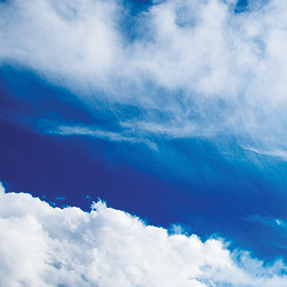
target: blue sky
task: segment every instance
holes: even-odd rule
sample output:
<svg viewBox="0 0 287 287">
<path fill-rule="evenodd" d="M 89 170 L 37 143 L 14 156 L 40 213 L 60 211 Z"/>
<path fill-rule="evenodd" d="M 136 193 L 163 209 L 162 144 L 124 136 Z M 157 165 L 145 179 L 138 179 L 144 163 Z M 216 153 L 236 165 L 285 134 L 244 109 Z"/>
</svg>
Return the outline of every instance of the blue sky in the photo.
<svg viewBox="0 0 287 287">
<path fill-rule="evenodd" d="M 181 249 L 174 242 L 184 240 L 205 258 L 205 263 L 196 263 L 201 271 L 189 276 L 193 283 L 186 283 L 184 275 L 175 273 L 175 277 L 183 279 L 181 286 L 273 286 L 285 286 L 287 197 L 286 79 L 287 58 L 284 51 L 287 44 L 286 17 L 287 5 L 282 1 L 223 1 L 219 0 L 199 1 L 56 1 L 0 1 L 0 148 L 0 179 L 4 187 L 1 214 L 2 226 L 19 218 L 23 223 L 23 228 L 14 223 L 7 229 L 2 229 L 0 236 L 7 244 L 0 251 L 7 260 L 1 268 L 6 275 L 0 281 L 4 286 L 17 282 L 63 286 L 71 284 L 63 274 L 69 271 L 54 266 L 60 281 L 50 282 L 42 273 L 21 275 L 16 272 L 21 263 L 17 258 L 11 263 L 7 255 L 12 247 L 8 240 L 13 232 L 33 237 L 36 243 L 39 234 L 49 234 L 49 238 L 41 237 L 48 247 L 30 251 L 40 260 L 45 261 L 41 254 L 56 252 L 51 241 L 76 243 L 84 248 L 102 252 L 99 260 L 91 263 L 88 258 L 82 258 L 73 247 L 52 259 L 63 265 L 69 253 L 72 263 L 78 260 L 85 266 L 96 266 L 93 275 L 104 263 L 117 270 L 124 266 L 122 286 L 135 286 L 141 282 L 145 286 L 159 286 L 153 274 L 147 266 L 152 266 L 152 250 L 160 251 L 159 264 L 166 272 L 173 264 L 164 267 L 165 257 L 172 252 L 186 262 Z M 111 286 L 118 275 L 103 271 L 103 277 L 93 277 L 88 271 L 84 275 L 87 286 Z M 145 259 L 149 263 L 141 266 L 131 255 L 133 251 L 141 248 L 151 255 Z M 227 260 L 235 268 L 232 272 L 247 272 L 248 276 L 226 280 Z M 146 282 L 121 263 L 122 259 L 129 266 L 138 266 L 148 274 Z M 162 251 L 153 235 L 164 231 L 168 248 Z M 99 246 L 97 237 L 120 245 L 115 248 L 108 244 Z M 34 229 L 25 221 L 30 217 L 42 227 Z M 220 259 L 214 261 L 216 250 L 222 251 L 222 265 L 218 266 Z M 110 252 L 120 260 L 112 263 L 105 254 Z M 24 242 L 19 241 L 15 250 L 21 252 Z M 94 239 L 87 242 L 91 230 Z M 210 271 L 206 265 L 222 271 Z M 99 222 L 93 222 L 97 211 Z M 131 281 L 129 271 L 137 278 Z M 85 284 L 75 279 L 74 284 Z M 46 214 L 39 213 L 42 207 Z M 125 250 L 119 255 L 116 250 Z M 59 235 L 54 238 L 55 229 Z M 106 234 L 104 230 L 114 230 Z M 144 234 L 142 242 L 139 234 Z M 190 268 L 187 262 L 184 268 Z"/>
</svg>

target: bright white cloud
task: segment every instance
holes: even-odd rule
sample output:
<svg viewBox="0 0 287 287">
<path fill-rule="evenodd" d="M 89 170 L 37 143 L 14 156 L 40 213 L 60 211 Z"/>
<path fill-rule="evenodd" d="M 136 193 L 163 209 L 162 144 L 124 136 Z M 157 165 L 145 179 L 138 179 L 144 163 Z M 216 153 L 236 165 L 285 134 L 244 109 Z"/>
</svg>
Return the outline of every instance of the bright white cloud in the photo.
<svg viewBox="0 0 287 287">
<path fill-rule="evenodd" d="M 250 1 L 250 11 L 238 14 L 233 13 L 236 1 L 209 0 L 205 1 L 155 1 L 148 11 L 140 13 L 131 21 L 124 21 L 130 17 L 126 8 L 118 1 L 89 0 L 81 1 L 26 0 L 0 2 L 0 62 L 5 63 L 20 64 L 33 69 L 53 83 L 67 87 L 83 100 L 92 111 L 105 110 L 113 113 L 125 133 L 111 136 L 120 140 L 126 136 L 144 138 L 151 135 L 175 138 L 202 136 L 207 137 L 223 134 L 233 135 L 245 138 L 244 146 L 249 149 L 256 149 L 263 153 L 281 156 L 287 149 L 285 127 L 287 123 L 286 112 L 287 103 L 286 98 L 287 57 L 285 51 L 287 43 L 287 5 L 285 0 L 271 0 L 257 8 L 255 1 Z M 122 106 L 135 107 L 141 111 L 141 116 L 130 115 Z M 129 29 L 137 36 L 132 41 L 127 35 Z M 134 23 L 129 27 L 124 23 Z"/>
<path fill-rule="evenodd" d="M 270 265 L 263 266 L 263 262 L 251 258 L 247 252 L 230 252 L 222 241 L 217 239 L 210 239 L 203 243 L 196 235 L 187 236 L 180 234 L 169 235 L 166 229 L 146 225 L 136 217 L 124 212 L 107 207 L 101 202 L 94 204 L 92 211 L 88 213 L 74 207 L 68 207 L 63 209 L 51 207 L 46 203 L 28 194 L 5 193 L 4 189 L 1 185 L 0 196 L 0 285 L 4 287 L 17 286 L 145 286 L 258 286 L 287 286 L 287 277 L 283 274 L 287 267 L 279 260 Z"/>
</svg>

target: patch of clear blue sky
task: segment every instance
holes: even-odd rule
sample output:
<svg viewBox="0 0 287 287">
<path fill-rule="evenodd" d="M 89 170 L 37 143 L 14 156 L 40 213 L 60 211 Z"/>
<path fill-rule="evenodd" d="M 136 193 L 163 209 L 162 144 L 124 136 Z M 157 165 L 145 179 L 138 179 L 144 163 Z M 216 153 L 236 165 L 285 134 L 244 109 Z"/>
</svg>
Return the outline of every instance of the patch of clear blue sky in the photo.
<svg viewBox="0 0 287 287">
<path fill-rule="evenodd" d="M 147 11 L 148 8 L 152 5 L 153 5 L 153 1 L 149 0 L 126 0 L 122 1 L 123 5 L 129 10 L 132 16 L 136 15 L 141 12 L 143 11 Z"/>
<path fill-rule="evenodd" d="M 270 1 L 268 0 L 239 0 L 236 4 L 234 8 L 234 12 L 237 13 L 241 13 L 251 11 L 258 9 L 261 9 L 266 4 Z"/>
</svg>

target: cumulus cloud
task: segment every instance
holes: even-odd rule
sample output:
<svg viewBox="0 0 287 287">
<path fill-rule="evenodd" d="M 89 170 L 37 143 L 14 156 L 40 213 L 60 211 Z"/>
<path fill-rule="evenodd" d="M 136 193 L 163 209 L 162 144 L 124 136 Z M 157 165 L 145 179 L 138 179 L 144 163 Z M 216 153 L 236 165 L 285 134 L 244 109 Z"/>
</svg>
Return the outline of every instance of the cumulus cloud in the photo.
<svg viewBox="0 0 287 287">
<path fill-rule="evenodd" d="M 247 252 L 229 251 L 225 243 L 221 240 L 212 238 L 204 242 L 195 235 L 171 234 L 164 228 L 145 225 L 140 219 L 125 212 L 109 208 L 101 201 L 93 204 L 91 212 L 84 212 L 76 207 L 54 208 L 47 203 L 24 193 L 6 193 L 1 185 L 0 196 L 0 282 L 1 286 L 126 286 L 261 286 L 286 286 L 287 278 L 285 274 L 286 266 L 279 260 L 270 265 L 251 257 Z"/>
<path fill-rule="evenodd" d="M 287 43 L 286 20 L 287 6 L 285 1 L 279 0 L 261 1 L 261 5 L 256 5 L 257 1 L 249 1 L 248 9 L 242 13 L 235 13 L 236 1 L 209 0 L 205 1 L 156 1 L 148 9 L 133 17 L 122 2 L 112 0 L 106 1 L 96 0 L 75 1 L 32 0 L 24 1 L 16 0 L 1 2 L 0 17 L 0 60 L 2 64 L 21 65 L 33 70 L 54 84 L 69 88 L 94 113 L 105 110 L 113 113 L 121 130 L 108 137 L 121 140 L 127 136 L 132 139 L 136 137 L 141 139 L 154 136 L 167 138 L 212 137 L 222 134 L 236 136 L 245 148 L 256 150 L 262 154 L 282 155 L 286 150 L 286 137 L 284 131 L 287 122 L 286 115 L 286 74 L 287 60 L 285 49 Z M 54 126 L 48 132 L 58 131 L 60 127 Z"/>
</svg>

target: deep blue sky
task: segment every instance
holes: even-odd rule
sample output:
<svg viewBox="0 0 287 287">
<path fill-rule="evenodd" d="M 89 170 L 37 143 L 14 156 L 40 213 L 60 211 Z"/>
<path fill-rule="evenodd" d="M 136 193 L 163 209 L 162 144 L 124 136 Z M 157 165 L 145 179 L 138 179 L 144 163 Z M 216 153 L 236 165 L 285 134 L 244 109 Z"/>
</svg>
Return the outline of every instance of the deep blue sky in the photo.
<svg viewBox="0 0 287 287">
<path fill-rule="evenodd" d="M 273 112 L 268 100 L 273 95 L 262 83 L 274 78 L 276 84 L 278 64 L 274 69 L 274 73 L 253 82 L 254 75 L 246 62 L 252 62 L 256 58 L 260 64 L 267 45 L 257 34 L 252 41 L 235 25 L 241 22 L 240 14 L 244 14 L 242 22 L 247 21 L 250 13 L 259 9 L 269 1 L 249 1 L 245 0 L 231 6 L 230 16 L 236 18 L 225 31 L 231 43 L 231 25 L 243 37 L 242 43 L 231 45 L 231 51 L 244 50 L 237 67 L 232 58 L 226 69 L 228 75 L 238 68 L 238 85 L 224 81 L 212 100 L 211 91 L 202 90 L 203 97 L 192 85 L 196 86 L 198 73 L 212 74 L 208 66 L 209 58 L 203 53 L 203 63 L 198 72 L 191 75 L 184 87 L 177 87 L 185 74 L 177 78 L 179 71 L 170 78 L 164 79 L 167 68 L 156 64 L 150 69 L 160 69 L 158 78 L 147 70 L 138 71 L 133 62 L 123 77 L 120 69 L 115 69 L 122 77 L 116 78 L 112 70 L 107 86 L 101 85 L 102 78 L 88 90 L 84 82 L 91 79 L 80 69 L 83 74 L 79 85 L 73 85 L 73 72 L 66 77 L 54 71 L 53 77 L 59 77 L 58 82 L 52 77 L 49 64 L 45 66 L 41 61 L 32 64 L 22 63 L 21 52 L 18 60 L 13 61 L 10 53 L 0 64 L 0 179 L 7 192 L 27 192 L 48 202 L 54 206 L 76 206 L 88 212 L 92 202 L 102 198 L 111 207 L 126 211 L 139 217 L 149 224 L 171 228 L 173 224 L 180 224 L 188 234 L 194 233 L 205 239 L 215 235 L 231 242 L 231 248 L 246 249 L 260 259 L 273 260 L 280 257 L 287 261 L 286 241 L 287 195 L 287 169 L 285 137 L 285 102 L 278 96 L 279 108 Z M 151 17 L 144 13 L 152 6 L 151 1 L 124 1 L 125 14 L 118 23 L 117 30 L 124 38 L 126 47 L 133 44 L 141 46 L 140 39 L 148 39 L 142 46 L 142 51 L 148 50 L 149 44 L 158 41 L 154 35 L 162 35 L 166 49 L 160 50 L 170 60 L 169 48 L 179 51 L 171 44 L 176 37 L 169 39 L 170 30 L 153 34 L 152 24 L 145 25 Z M 123 136 L 132 140 L 114 140 L 110 137 L 82 135 L 63 135 L 51 132 L 51 127 L 59 123 L 68 126 L 80 125 Z M 201 133 L 195 129 L 195 136 L 182 135 L 178 130 L 186 128 L 180 120 L 187 119 L 198 124 Z M 236 124 L 236 133 L 229 132 L 234 126 L 224 126 L 226 118 L 231 118 Z M 262 100 L 255 95 L 249 103 L 250 93 L 255 92 L 260 95 L 266 90 L 267 96 Z M 233 101 L 223 93 L 233 93 L 229 86 L 234 85 L 237 89 Z M 244 45 L 251 43 L 251 52 L 251 60 L 245 53 Z M 214 36 L 207 33 L 200 50 L 210 43 L 205 39 Z M 161 55 L 150 48 L 150 53 L 154 52 L 156 61 Z M 266 55 L 267 71 L 271 60 Z M 224 55 L 219 64 L 210 56 L 218 66 L 225 61 Z M 127 72 L 134 73 L 139 77 L 132 78 Z M 188 113 L 187 118 L 175 115 Z M 262 90 L 251 89 L 262 85 Z M 183 36 L 186 31 L 179 25 Z M 65 71 L 71 73 L 69 64 Z M 197 51 L 191 44 L 190 51 Z M 61 65 L 54 64 L 56 68 L 61 69 Z M 174 59 L 180 58 L 175 52 Z M 183 22 L 187 21 L 183 12 Z M 193 27 L 193 19 L 188 27 Z M 248 83 L 251 91 L 248 95 Z M 49 53 L 45 51 L 43 58 Z M 186 48 L 184 43 L 183 56 Z M 116 82 L 114 89 L 110 88 Z M 132 128 L 126 128 L 131 123 Z"/>
<path fill-rule="evenodd" d="M 142 143 L 112 142 L 77 136 L 65 137 L 43 133 L 38 123 L 46 119 L 64 119 L 68 122 L 79 121 L 86 124 L 114 126 L 113 116 L 107 117 L 100 114 L 91 114 L 85 107 L 75 100 L 67 100 L 70 92 L 50 85 L 30 71 L 4 66 L 1 70 L 1 98 L 0 177 L 7 191 L 28 192 L 58 206 L 73 205 L 89 211 L 91 202 L 101 198 L 110 206 L 136 215 L 153 225 L 169 227 L 173 224 L 181 224 L 188 233 L 195 233 L 205 238 L 215 234 L 233 242 L 231 247 L 238 247 L 250 250 L 260 258 L 274 259 L 279 256 L 287 256 L 285 245 L 285 232 L 275 225 L 275 219 L 286 218 L 286 163 L 278 159 L 244 151 L 233 138 L 223 140 L 219 137 L 212 141 L 201 138 L 190 139 L 158 140 L 159 151 L 154 151 Z"/>
</svg>

